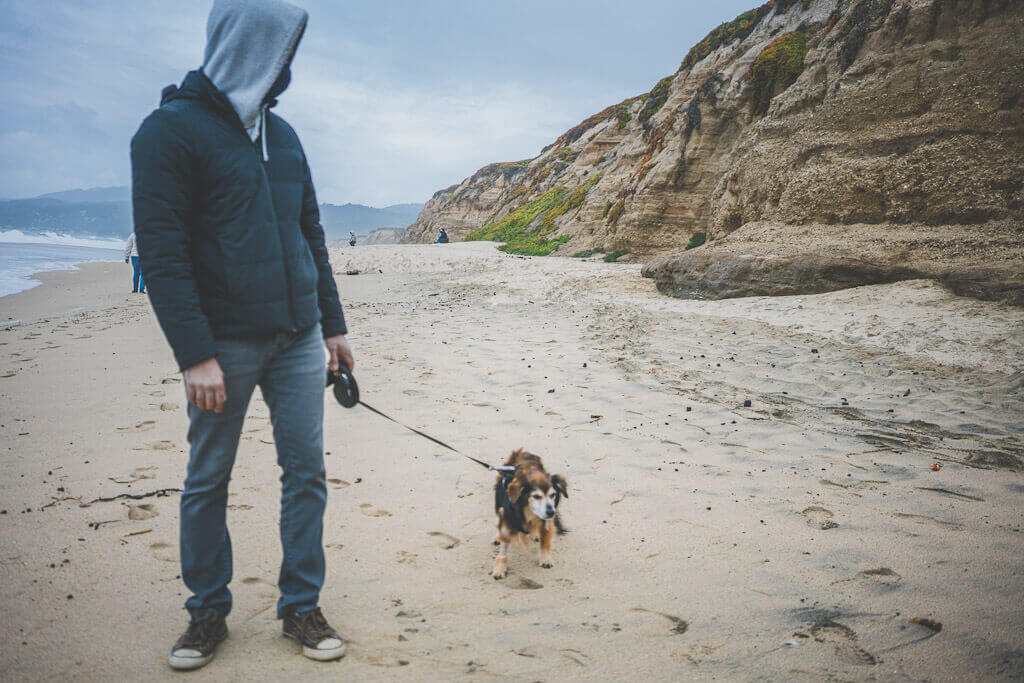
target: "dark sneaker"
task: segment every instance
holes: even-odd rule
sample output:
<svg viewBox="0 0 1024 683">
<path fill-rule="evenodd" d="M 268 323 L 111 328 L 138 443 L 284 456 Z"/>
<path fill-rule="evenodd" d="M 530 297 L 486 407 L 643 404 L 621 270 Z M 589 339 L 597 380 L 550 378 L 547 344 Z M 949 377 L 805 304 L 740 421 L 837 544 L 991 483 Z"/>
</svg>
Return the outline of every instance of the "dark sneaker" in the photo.
<svg viewBox="0 0 1024 683">
<path fill-rule="evenodd" d="M 317 661 L 331 661 L 344 657 L 346 646 L 340 635 L 330 626 L 319 608 L 308 612 L 287 614 L 283 620 L 283 634 L 287 637 L 297 640 L 302 644 L 304 656 Z"/>
<path fill-rule="evenodd" d="M 188 628 L 175 644 L 168 661 L 172 668 L 178 670 L 188 670 L 200 668 L 210 662 L 213 658 L 217 647 L 228 635 L 225 618 L 213 608 L 202 611 L 191 618 Z"/>
</svg>

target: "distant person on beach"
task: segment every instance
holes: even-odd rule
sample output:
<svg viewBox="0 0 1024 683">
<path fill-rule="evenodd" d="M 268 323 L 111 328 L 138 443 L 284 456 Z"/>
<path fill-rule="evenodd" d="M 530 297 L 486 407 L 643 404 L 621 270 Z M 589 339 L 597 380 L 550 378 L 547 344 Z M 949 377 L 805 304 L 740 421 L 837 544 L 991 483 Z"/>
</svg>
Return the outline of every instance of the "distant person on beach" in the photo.
<svg viewBox="0 0 1024 683">
<path fill-rule="evenodd" d="M 127 240 L 124 251 L 125 255 L 125 263 L 131 263 L 133 271 L 133 293 L 145 293 L 145 283 L 139 263 L 139 256 L 135 233 L 133 232 Z"/>
<path fill-rule="evenodd" d="M 269 409 L 282 483 L 280 533 L 283 554 L 276 614 L 283 622 L 283 634 L 300 642 L 304 656 L 323 661 L 341 658 L 346 644 L 326 620 L 318 604 L 326 569 L 322 537 L 326 490 L 322 434 L 326 372 L 355 365 L 345 335 L 347 330 L 327 251 L 308 163 L 293 128 L 270 110 L 290 82 L 290 63 L 307 24 L 307 12 L 280 0 L 215 0 L 208 21 L 203 68 L 188 73 L 180 87 L 165 87 L 160 107 L 146 118 L 131 142 L 133 209 L 138 248 L 155 312 L 183 375 L 188 401 L 190 455 L 180 505 L 181 576 L 191 594 L 184 603 L 191 617 L 187 629 L 172 649 L 168 664 L 175 669 L 196 669 L 208 663 L 227 634 L 226 617 L 231 609 L 232 547 L 225 520 L 230 477 L 249 400 L 257 384 Z"/>
<path fill-rule="evenodd" d="M 350 238 L 349 243 L 352 247 L 356 246 L 356 237 L 355 233 L 350 231 Z"/>
<path fill-rule="evenodd" d="M 434 243 L 445 244 L 449 243 L 449 237 L 445 229 L 441 228 L 438 232 Z"/>
</svg>

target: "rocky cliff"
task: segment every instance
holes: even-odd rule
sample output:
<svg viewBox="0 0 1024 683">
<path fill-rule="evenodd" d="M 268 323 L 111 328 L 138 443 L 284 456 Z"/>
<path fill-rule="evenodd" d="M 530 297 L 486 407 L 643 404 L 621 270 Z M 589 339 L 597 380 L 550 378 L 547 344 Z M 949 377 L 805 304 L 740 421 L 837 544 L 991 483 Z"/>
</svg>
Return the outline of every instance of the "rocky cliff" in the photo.
<svg viewBox="0 0 1024 683">
<path fill-rule="evenodd" d="M 1024 303 L 1024 2 L 1013 0 L 773 0 L 718 27 L 688 52 L 678 70 L 646 93 L 603 110 L 566 132 L 534 159 L 488 165 L 463 182 L 435 193 L 406 234 L 406 241 L 431 241 L 436 228 L 444 225 L 455 239 L 498 239 L 513 253 L 570 255 L 592 249 L 627 251 L 625 259 L 647 260 L 644 271 L 665 292 L 681 296 L 714 297 L 825 291 L 847 286 L 925 276 L 940 279 L 963 293 Z"/>
</svg>

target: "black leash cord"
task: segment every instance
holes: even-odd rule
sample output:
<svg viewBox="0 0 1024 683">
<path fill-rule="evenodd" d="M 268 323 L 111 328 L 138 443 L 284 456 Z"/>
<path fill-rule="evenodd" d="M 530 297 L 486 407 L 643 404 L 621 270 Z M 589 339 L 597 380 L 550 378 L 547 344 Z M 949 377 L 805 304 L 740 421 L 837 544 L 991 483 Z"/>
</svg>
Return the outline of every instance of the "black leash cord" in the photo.
<svg viewBox="0 0 1024 683">
<path fill-rule="evenodd" d="M 455 448 L 446 443 L 419 430 L 402 423 L 361 400 L 357 402 L 365 408 L 390 421 L 451 451 L 463 456 L 476 463 L 492 471 L 503 472 L 514 471 L 514 466 L 493 466 L 483 461 L 463 453 Z"/>
</svg>

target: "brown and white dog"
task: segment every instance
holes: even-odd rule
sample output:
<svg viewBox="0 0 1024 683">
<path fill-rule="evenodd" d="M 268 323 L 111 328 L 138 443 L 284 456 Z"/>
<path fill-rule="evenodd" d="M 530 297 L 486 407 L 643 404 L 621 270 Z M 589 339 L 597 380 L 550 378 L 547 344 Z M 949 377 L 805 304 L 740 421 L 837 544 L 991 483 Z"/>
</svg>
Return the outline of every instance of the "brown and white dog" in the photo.
<svg viewBox="0 0 1024 683">
<path fill-rule="evenodd" d="M 539 562 L 543 568 L 552 567 L 551 550 L 553 535 L 565 533 L 557 514 L 557 507 L 562 496 L 568 498 L 566 480 L 560 475 L 550 475 L 544 470 L 541 458 L 522 449 L 513 452 L 504 465 L 516 467 L 514 472 L 500 474 L 495 486 L 495 510 L 498 517 L 498 531 L 494 542 L 499 548 L 492 574 L 496 580 L 506 577 L 508 544 L 514 539 L 525 541 L 527 537 L 539 538 L 540 545 Z"/>
</svg>

